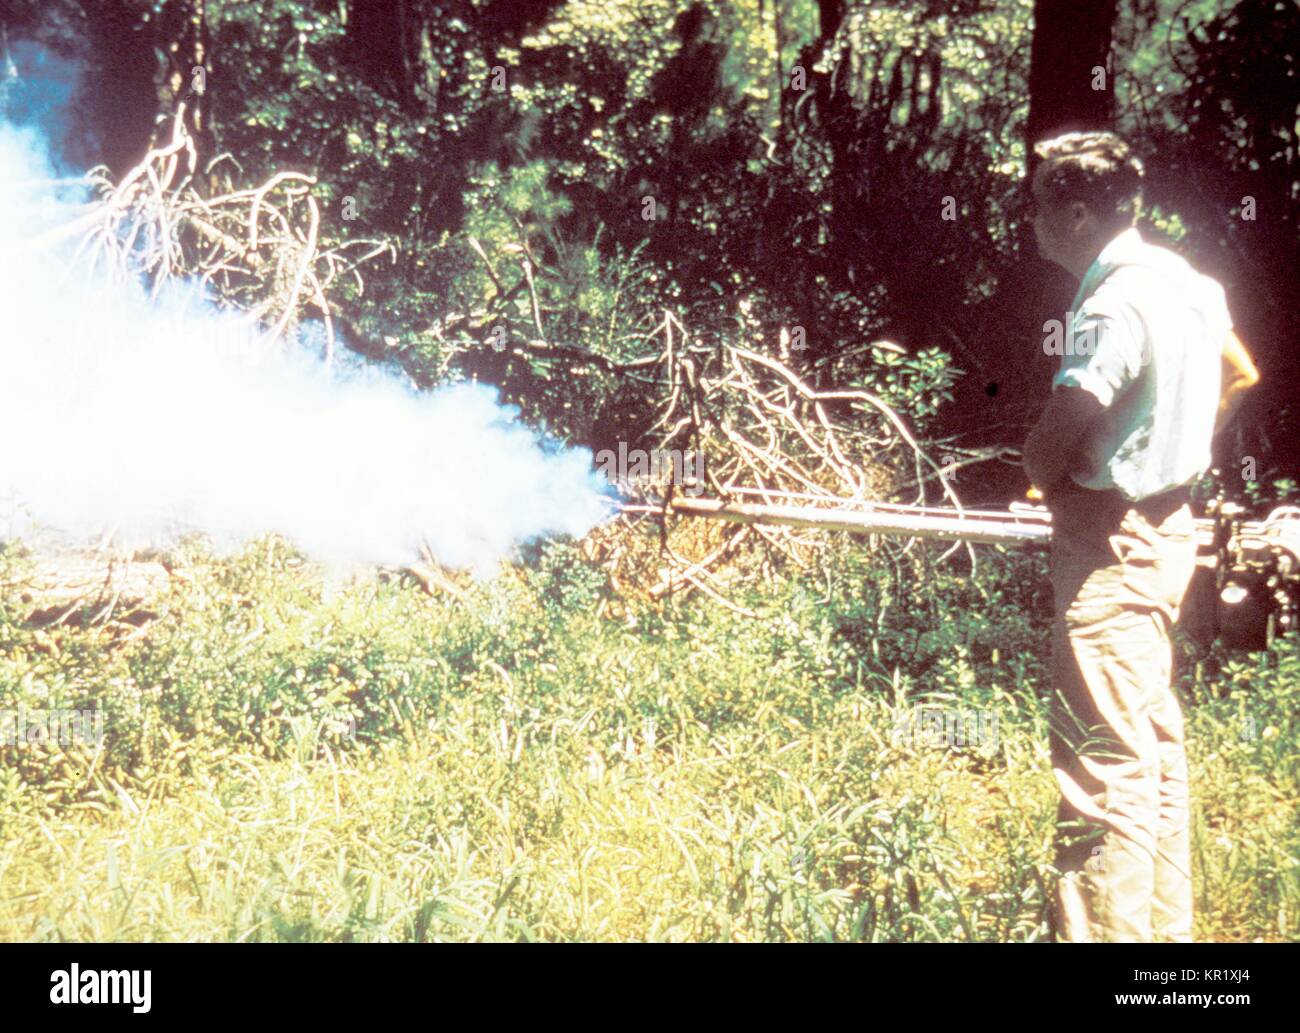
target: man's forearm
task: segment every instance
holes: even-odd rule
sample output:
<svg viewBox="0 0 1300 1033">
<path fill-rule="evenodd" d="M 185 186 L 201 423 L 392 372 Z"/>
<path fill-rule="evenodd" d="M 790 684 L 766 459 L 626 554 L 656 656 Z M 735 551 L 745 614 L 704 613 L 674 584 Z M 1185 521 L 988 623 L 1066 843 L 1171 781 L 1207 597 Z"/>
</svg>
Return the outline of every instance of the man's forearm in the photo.
<svg viewBox="0 0 1300 1033">
<path fill-rule="evenodd" d="M 1213 433 L 1217 435 L 1229 424 L 1241 404 L 1245 392 L 1260 381 L 1260 375 L 1244 345 L 1234 331 L 1229 331 L 1223 346 L 1222 375 L 1223 388 Z"/>
<path fill-rule="evenodd" d="M 1222 392 L 1213 433 L 1217 435 L 1226 428 L 1238 411 L 1246 393 L 1256 381 L 1245 379 L 1233 382 Z"/>
<path fill-rule="evenodd" d="M 1074 450 L 1065 449 L 1053 444 L 1053 426 L 1046 420 L 1040 420 L 1027 438 L 1023 449 L 1022 465 L 1030 484 L 1045 493 L 1055 486 L 1068 472 L 1075 458 Z"/>
<path fill-rule="evenodd" d="M 1066 387 L 1055 391 L 1041 418 L 1026 440 L 1022 455 L 1022 465 L 1031 484 L 1046 493 L 1062 481 L 1080 462 L 1080 442 L 1087 440 L 1089 428 L 1102 412 L 1102 408 L 1093 395 L 1076 387 Z"/>
</svg>

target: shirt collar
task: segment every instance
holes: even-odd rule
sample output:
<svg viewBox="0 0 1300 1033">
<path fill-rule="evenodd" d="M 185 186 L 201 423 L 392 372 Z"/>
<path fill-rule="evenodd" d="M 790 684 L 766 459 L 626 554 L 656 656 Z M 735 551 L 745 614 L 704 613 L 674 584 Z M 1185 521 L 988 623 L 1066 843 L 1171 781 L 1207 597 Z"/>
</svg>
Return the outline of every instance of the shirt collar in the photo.
<svg viewBox="0 0 1300 1033">
<path fill-rule="evenodd" d="M 1120 266 L 1140 263 L 1146 244 L 1136 227 L 1129 227 L 1118 234 L 1104 247 L 1086 272 L 1071 306 L 1071 311 L 1077 311 L 1081 302 L 1094 291 L 1107 276 Z"/>
</svg>

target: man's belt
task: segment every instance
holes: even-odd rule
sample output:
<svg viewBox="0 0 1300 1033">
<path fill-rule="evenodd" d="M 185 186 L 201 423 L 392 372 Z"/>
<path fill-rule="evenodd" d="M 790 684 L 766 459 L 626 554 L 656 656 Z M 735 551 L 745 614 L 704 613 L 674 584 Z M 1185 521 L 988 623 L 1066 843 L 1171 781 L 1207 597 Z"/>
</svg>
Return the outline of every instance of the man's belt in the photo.
<svg viewBox="0 0 1300 1033">
<path fill-rule="evenodd" d="M 1173 513 L 1191 502 L 1192 490 L 1191 485 L 1184 485 L 1146 498 L 1135 503 L 1129 503 L 1130 507 L 1136 510 L 1154 526 L 1158 526 Z"/>
<path fill-rule="evenodd" d="M 1075 518 L 1082 515 L 1090 518 L 1088 522 L 1104 526 L 1117 526 L 1130 509 L 1140 513 L 1151 525 L 1158 526 L 1173 513 L 1191 501 L 1191 485 L 1183 485 L 1134 502 L 1129 500 L 1117 489 L 1099 490 L 1084 488 L 1066 478 L 1066 484 L 1051 491 L 1045 501 L 1054 512 L 1067 511 Z"/>
</svg>

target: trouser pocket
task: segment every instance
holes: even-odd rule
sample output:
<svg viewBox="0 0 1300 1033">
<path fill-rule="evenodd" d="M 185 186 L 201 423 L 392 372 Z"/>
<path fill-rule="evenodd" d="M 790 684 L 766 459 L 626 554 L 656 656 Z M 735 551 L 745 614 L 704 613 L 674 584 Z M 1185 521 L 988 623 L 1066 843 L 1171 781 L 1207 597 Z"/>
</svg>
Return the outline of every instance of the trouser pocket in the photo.
<svg viewBox="0 0 1300 1033">
<path fill-rule="evenodd" d="M 1123 583 L 1130 592 L 1165 613 L 1171 624 L 1177 619 L 1177 613 L 1195 568 L 1196 551 L 1195 526 L 1188 507 L 1184 506 L 1156 527 L 1134 509 L 1125 515 L 1118 531 L 1109 538 L 1111 548 L 1122 570 Z"/>
</svg>

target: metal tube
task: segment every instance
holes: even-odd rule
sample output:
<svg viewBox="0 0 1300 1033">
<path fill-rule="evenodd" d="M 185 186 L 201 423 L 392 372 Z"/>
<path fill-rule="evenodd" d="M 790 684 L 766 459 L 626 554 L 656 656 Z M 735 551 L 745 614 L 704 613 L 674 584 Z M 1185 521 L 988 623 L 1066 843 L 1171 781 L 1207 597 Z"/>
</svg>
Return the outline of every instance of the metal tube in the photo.
<svg viewBox="0 0 1300 1033">
<path fill-rule="evenodd" d="M 1008 512 L 1005 519 L 985 517 L 873 512 L 793 506 L 782 506 L 727 502 L 723 500 L 674 497 L 669 510 L 675 514 L 713 519 L 736 523 L 804 527 L 866 535 L 876 534 L 998 544 L 1022 544 L 1049 540 L 1051 524 L 1036 513 L 1031 520 L 1019 521 L 1014 514 Z"/>
<path fill-rule="evenodd" d="M 868 499 L 836 499 L 826 496 L 759 488 L 752 488 L 727 484 L 722 487 L 725 494 L 744 494 L 760 496 L 765 499 L 789 499 L 799 502 L 811 502 L 823 505 L 834 503 L 836 508 L 873 511 L 877 512 L 948 516 L 956 514 L 961 516 L 990 517 L 1002 519 L 1051 521 L 1050 511 L 1045 507 L 1026 504 L 1012 504 L 1009 510 L 988 510 L 963 507 L 959 510 L 953 506 L 932 506 L 897 503 Z"/>
<path fill-rule="evenodd" d="M 745 503 L 676 496 L 666 506 L 671 514 L 745 524 L 799 527 L 864 535 L 882 535 L 1012 545 L 1049 542 L 1052 532 L 1050 511 L 1037 507 L 1023 511 L 979 511 L 961 514 L 956 510 L 918 507 L 922 512 L 861 511 L 851 509 Z M 1300 570 L 1300 507 L 1281 507 L 1262 521 L 1244 521 L 1236 528 L 1233 541 L 1257 561 L 1271 553 L 1283 576 L 1294 580 Z M 1196 565 L 1213 568 L 1221 561 L 1216 550 L 1216 526 L 1213 518 L 1195 518 L 1195 533 L 1199 554 Z M 628 505 L 621 507 L 627 513 L 665 514 L 663 505 Z"/>
</svg>

